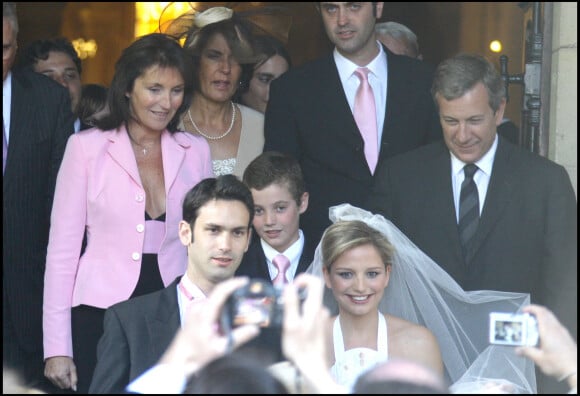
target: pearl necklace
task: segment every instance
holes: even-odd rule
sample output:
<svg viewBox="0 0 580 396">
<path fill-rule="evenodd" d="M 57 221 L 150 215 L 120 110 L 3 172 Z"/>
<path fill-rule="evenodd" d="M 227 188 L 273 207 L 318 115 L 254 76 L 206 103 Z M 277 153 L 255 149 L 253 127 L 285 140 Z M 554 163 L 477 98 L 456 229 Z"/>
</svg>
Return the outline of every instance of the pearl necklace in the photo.
<svg viewBox="0 0 580 396">
<path fill-rule="evenodd" d="M 223 138 L 227 136 L 232 130 L 235 121 L 236 115 L 236 110 L 235 106 L 233 102 L 229 102 L 231 103 L 232 111 L 232 116 L 230 125 L 228 129 L 221 135 L 216 137 L 208 135 L 200 130 L 193 120 L 191 114 L 190 109 L 188 109 L 188 113 L 189 119 L 191 123 L 196 131 L 198 133 L 207 139 L 212 140 L 218 140 Z"/>
</svg>

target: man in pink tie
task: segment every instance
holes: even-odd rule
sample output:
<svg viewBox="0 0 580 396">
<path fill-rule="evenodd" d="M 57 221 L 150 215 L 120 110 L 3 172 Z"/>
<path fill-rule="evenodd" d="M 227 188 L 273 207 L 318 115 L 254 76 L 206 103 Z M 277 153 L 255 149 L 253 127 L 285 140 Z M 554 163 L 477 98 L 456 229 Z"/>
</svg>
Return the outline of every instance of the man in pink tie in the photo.
<svg viewBox="0 0 580 396">
<path fill-rule="evenodd" d="M 304 249 L 311 256 L 325 228 L 330 225 L 328 210 L 330 206 L 347 203 L 363 208 L 376 179 L 374 170 L 385 159 L 442 138 L 441 129 L 434 103 L 431 97 L 432 68 L 428 63 L 392 53 L 375 38 L 375 22 L 383 16 L 384 2 L 316 2 L 327 35 L 334 45 L 334 51 L 328 55 L 290 70 L 272 82 L 269 101 L 265 115 L 265 140 L 264 151 L 275 150 L 288 153 L 299 161 L 310 196 L 309 209 L 301 218 L 301 225 L 307 244 Z"/>
<path fill-rule="evenodd" d="M 376 105 L 373 90 L 369 82 L 369 77 L 370 69 L 366 67 L 360 67 L 355 69 L 354 73 L 360 81 L 359 85 L 356 92 L 353 109 L 353 114 L 364 141 L 364 152 L 370 171 L 374 174 L 378 158 L 378 138 L 376 112 Z"/>
</svg>

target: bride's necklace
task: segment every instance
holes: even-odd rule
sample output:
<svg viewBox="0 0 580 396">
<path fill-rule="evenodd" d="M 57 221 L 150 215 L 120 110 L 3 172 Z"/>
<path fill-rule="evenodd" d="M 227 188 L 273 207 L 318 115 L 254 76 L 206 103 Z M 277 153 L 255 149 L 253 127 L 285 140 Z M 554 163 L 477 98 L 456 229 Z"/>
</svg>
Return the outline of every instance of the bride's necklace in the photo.
<svg viewBox="0 0 580 396">
<path fill-rule="evenodd" d="M 143 155 L 147 155 L 148 151 L 153 148 L 154 143 L 150 146 L 152 147 L 147 147 L 144 145 L 137 142 L 132 136 L 128 129 L 127 128 L 127 133 L 131 142 L 135 145 L 141 148 Z"/>
<path fill-rule="evenodd" d="M 233 102 L 229 102 L 231 103 L 232 111 L 232 116 L 229 128 L 221 135 L 219 136 L 212 136 L 208 135 L 200 130 L 193 120 L 193 119 L 191 115 L 190 109 L 188 109 L 188 113 L 189 119 L 190 121 L 197 133 L 209 140 L 218 140 L 223 138 L 227 136 L 232 130 L 235 121 L 236 115 L 236 110 L 235 106 Z"/>
</svg>

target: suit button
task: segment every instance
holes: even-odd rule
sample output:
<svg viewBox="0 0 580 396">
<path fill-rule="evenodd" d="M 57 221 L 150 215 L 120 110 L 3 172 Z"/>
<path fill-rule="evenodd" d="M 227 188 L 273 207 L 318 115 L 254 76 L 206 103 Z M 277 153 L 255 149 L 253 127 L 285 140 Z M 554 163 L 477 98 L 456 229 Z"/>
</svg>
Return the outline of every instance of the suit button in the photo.
<svg viewBox="0 0 580 396">
<path fill-rule="evenodd" d="M 145 227 L 144 226 L 143 224 L 138 224 L 136 227 L 137 232 L 141 233 L 143 232 Z"/>
<path fill-rule="evenodd" d="M 140 258 L 140 254 L 138 252 L 134 252 L 132 255 L 132 259 L 135 261 L 139 260 Z"/>
<path fill-rule="evenodd" d="M 144 195 L 141 193 L 137 193 L 135 196 L 135 200 L 138 202 L 143 202 L 144 198 Z"/>
</svg>

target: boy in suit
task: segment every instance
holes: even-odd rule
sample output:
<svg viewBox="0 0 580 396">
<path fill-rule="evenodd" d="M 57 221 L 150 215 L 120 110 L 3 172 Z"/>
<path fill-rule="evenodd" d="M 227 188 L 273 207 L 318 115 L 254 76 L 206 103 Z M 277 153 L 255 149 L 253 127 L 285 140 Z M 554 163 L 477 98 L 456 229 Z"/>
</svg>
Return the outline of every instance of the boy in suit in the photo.
<svg viewBox="0 0 580 396">
<path fill-rule="evenodd" d="M 251 194 L 247 187 L 233 175 L 224 175 L 217 178 L 204 179 L 186 194 L 183 204 L 183 219 L 179 224 L 179 236 L 188 253 L 188 262 L 186 274 L 178 278 L 164 289 L 116 304 L 107 309 L 104 319 L 104 332 L 99 342 L 97 352 L 97 363 L 88 393 L 121 393 L 129 383 L 156 363 L 167 348 L 179 328 L 183 325 L 186 310 L 190 304 L 204 304 L 206 298 L 216 285 L 225 280 L 232 278 L 250 241 L 251 225 L 254 212 L 254 205 Z"/>
<path fill-rule="evenodd" d="M 299 226 L 300 215 L 305 212 L 308 206 L 309 193 L 305 191 L 305 186 L 300 166 L 292 156 L 274 151 L 266 151 L 252 161 L 246 169 L 243 176 L 243 182 L 248 186 L 254 199 L 255 211 L 253 226 L 258 238 L 254 238 L 237 271 L 235 276 L 246 276 L 263 279 L 273 282 L 275 286 L 282 285 L 286 282 L 291 282 L 298 273 L 304 272 L 310 263 L 312 258 L 304 254 L 305 237 Z M 285 270 L 280 271 L 277 264 L 281 258 L 284 262 L 284 257 L 288 259 Z"/>
</svg>

